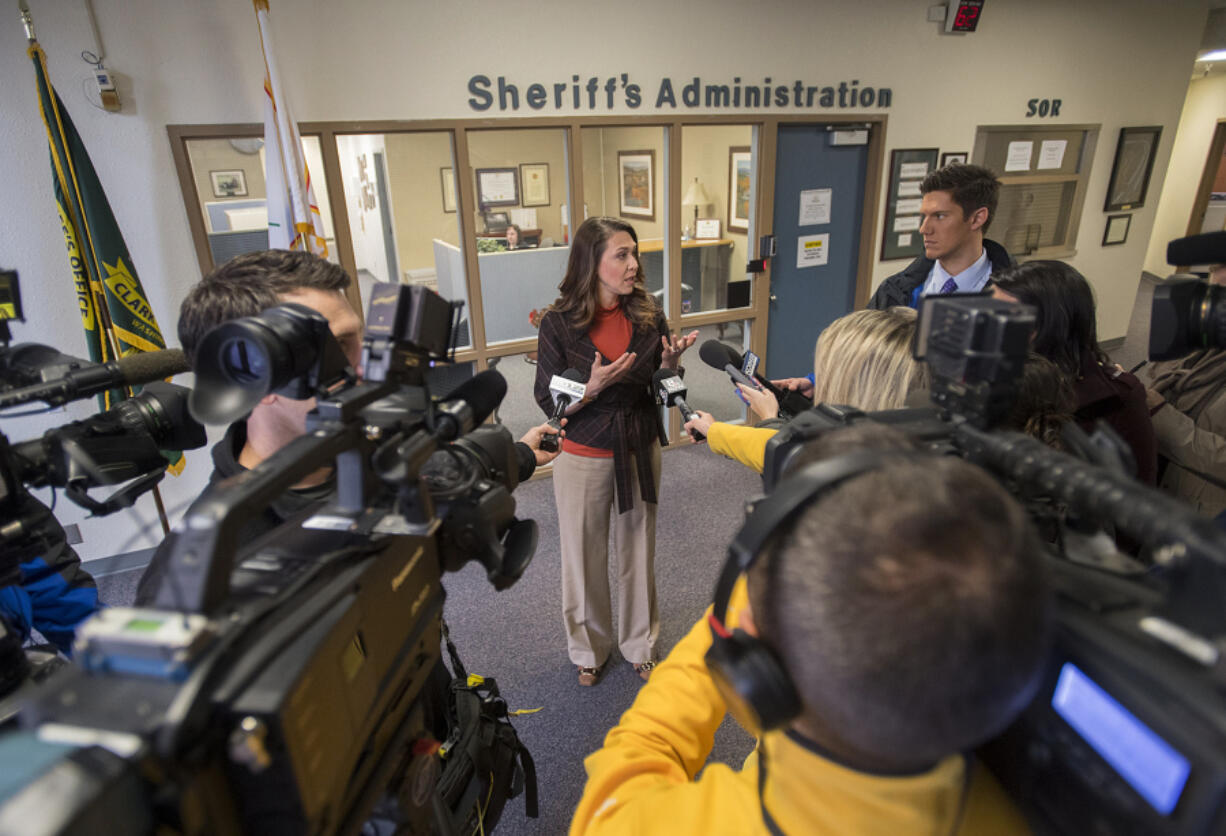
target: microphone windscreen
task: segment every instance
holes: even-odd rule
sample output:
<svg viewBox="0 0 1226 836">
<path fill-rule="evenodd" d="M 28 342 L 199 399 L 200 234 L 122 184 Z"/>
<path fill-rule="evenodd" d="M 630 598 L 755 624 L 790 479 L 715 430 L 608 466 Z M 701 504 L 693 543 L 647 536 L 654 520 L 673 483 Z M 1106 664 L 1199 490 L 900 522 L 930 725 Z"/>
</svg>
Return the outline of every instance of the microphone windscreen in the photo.
<svg viewBox="0 0 1226 836">
<path fill-rule="evenodd" d="M 117 363 L 126 383 L 136 385 L 163 379 L 191 370 L 183 351 L 179 349 L 169 349 L 156 351 L 139 353 L 120 358 Z"/>
<path fill-rule="evenodd" d="M 507 384 L 505 379 L 497 370 L 489 369 L 472 377 L 460 385 L 447 396 L 447 401 L 462 400 L 473 413 L 473 426 L 481 424 L 496 409 L 503 399 L 507 390 Z"/>
<path fill-rule="evenodd" d="M 1167 262 L 1171 265 L 1214 265 L 1226 263 L 1226 231 L 1215 231 L 1181 238 L 1169 242 L 1167 250 Z"/>
<path fill-rule="evenodd" d="M 739 368 L 742 362 L 742 356 L 729 346 L 717 340 L 712 339 L 706 341 L 701 345 L 699 353 L 703 362 L 712 367 L 722 371 L 725 365 L 730 363 Z"/>
<path fill-rule="evenodd" d="M 585 382 L 585 378 L 581 372 L 573 368 L 567 368 L 560 376 L 566 379 L 574 382 L 583 383 Z"/>
</svg>

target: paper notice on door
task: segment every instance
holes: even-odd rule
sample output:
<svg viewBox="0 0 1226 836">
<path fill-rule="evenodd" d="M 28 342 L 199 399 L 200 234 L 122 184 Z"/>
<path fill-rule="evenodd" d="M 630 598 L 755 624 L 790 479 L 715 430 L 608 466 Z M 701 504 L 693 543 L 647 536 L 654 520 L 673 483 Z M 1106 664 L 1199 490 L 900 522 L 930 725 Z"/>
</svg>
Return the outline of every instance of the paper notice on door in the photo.
<svg viewBox="0 0 1226 836">
<path fill-rule="evenodd" d="M 1030 171 L 1030 161 L 1033 150 L 1034 141 L 1015 141 L 1008 144 L 1007 156 L 1005 164 L 1005 171 Z"/>
<path fill-rule="evenodd" d="M 898 177 L 901 179 L 909 179 L 922 178 L 926 176 L 928 172 L 928 162 L 914 162 L 912 163 L 901 163 Z"/>
<path fill-rule="evenodd" d="M 1036 168 L 1040 170 L 1049 169 L 1058 169 L 1062 167 L 1067 144 L 1067 140 L 1045 140 L 1041 143 L 1039 157 Z"/>
<path fill-rule="evenodd" d="M 831 209 L 832 189 L 815 189 L 800 191 L 800 200 L 798 226 L 826 224 L 831 223 Z"/>
<path fill-rule="evenodd" d="M 797 238 L 798 249 L 797 254 L 797 269 L 825 265 L 828 261 L 829 232 L 817 235 L 805 236 Z"/>
<path fill-rule="evenodd" d="M 920 216 L 911 216 L 907 217 L 895 217 L 893 232 L 911 232 L 918 231 L 921 224 L 921 220 Z"/>
<path fill-rule="evenodd" d="M 911 199 L 897 200 L 895 210 L 897 215 L 913 214 L 917 214 L 921 213 L 922 199 Z"/>
<path fill-rule="evenodd" d="M 911 181 L 899 181 L 897 196 L 901 198 L 910 197 L 921 197 L 921 181 L 917 180 Z"/>
<path fill-rule="evenodd" d="M 912 238 L 912 233 L 898 234 L 897 245 L 899 248 L 911 246 Z"/>
</svg>

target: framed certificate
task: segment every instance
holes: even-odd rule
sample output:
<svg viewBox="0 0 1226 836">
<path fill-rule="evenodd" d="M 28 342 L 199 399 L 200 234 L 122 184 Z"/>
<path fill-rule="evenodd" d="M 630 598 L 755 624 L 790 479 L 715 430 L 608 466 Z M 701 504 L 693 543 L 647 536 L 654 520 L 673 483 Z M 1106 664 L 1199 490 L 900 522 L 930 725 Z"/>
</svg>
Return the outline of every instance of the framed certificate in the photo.
<svg viewBox="0 0 1226 836">
<path fill-rule="evenodd" d="M 551 204 L 549 178 L 549 167 L 547 163 L 528 163 L 519 165 L 520 172 L 522 204 L 523 207 L 545 206 Z"/>
<path fill-rule="evenodd" d="M 519 205 L 518 170 L 514 168 L 490 168 L 476 170 L 477 190 L 477 199 L 480 208 Z"/>
<path fill-rule="evenodd" d="M 696 223 L 695 234 L 695 239 L 719 239 L 721 236 L 721 223 L 720 219 L 714 218 L 699 218 Z"/>
</svg>

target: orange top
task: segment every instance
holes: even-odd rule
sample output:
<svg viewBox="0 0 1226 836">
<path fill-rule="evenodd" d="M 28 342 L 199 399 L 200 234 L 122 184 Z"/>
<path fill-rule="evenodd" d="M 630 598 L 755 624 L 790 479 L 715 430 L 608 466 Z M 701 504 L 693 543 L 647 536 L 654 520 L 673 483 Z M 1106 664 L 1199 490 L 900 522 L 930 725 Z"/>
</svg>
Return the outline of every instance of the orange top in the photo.
<svg viewBox="0 0 1226 836">
<path fill-rule="evenodd" d="M 621 309 L 620 302 L 608 308 L 598 308 L 594 319 L 588 331 L 588 335 L 597 349 L 603 356 L 603 363 L 611 363 L 623 355 L 628 348 L 633 334 L 633 327 L 631 322 Z M 583 445 L 563 439 L 563 452 L 581 456 L 599 458 L 613 458 L 613 450 Z"/>
</svg>

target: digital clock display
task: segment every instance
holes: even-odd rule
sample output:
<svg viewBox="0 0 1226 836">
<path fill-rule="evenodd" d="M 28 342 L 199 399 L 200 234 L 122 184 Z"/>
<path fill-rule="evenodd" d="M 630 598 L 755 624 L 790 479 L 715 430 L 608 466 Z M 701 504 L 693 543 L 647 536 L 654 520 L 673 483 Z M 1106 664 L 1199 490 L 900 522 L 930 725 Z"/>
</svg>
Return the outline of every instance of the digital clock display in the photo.
<svg viewBox="0 0 1226 836">
<path fill-rule="evenodd" d="M 954 32 L 974 32 L 980 19 L 983 4 L 983 0 L 960 0 L 956 2 L 951 1 L 950 16 L 947 21 L 947 31 Z"/>
</svg>

